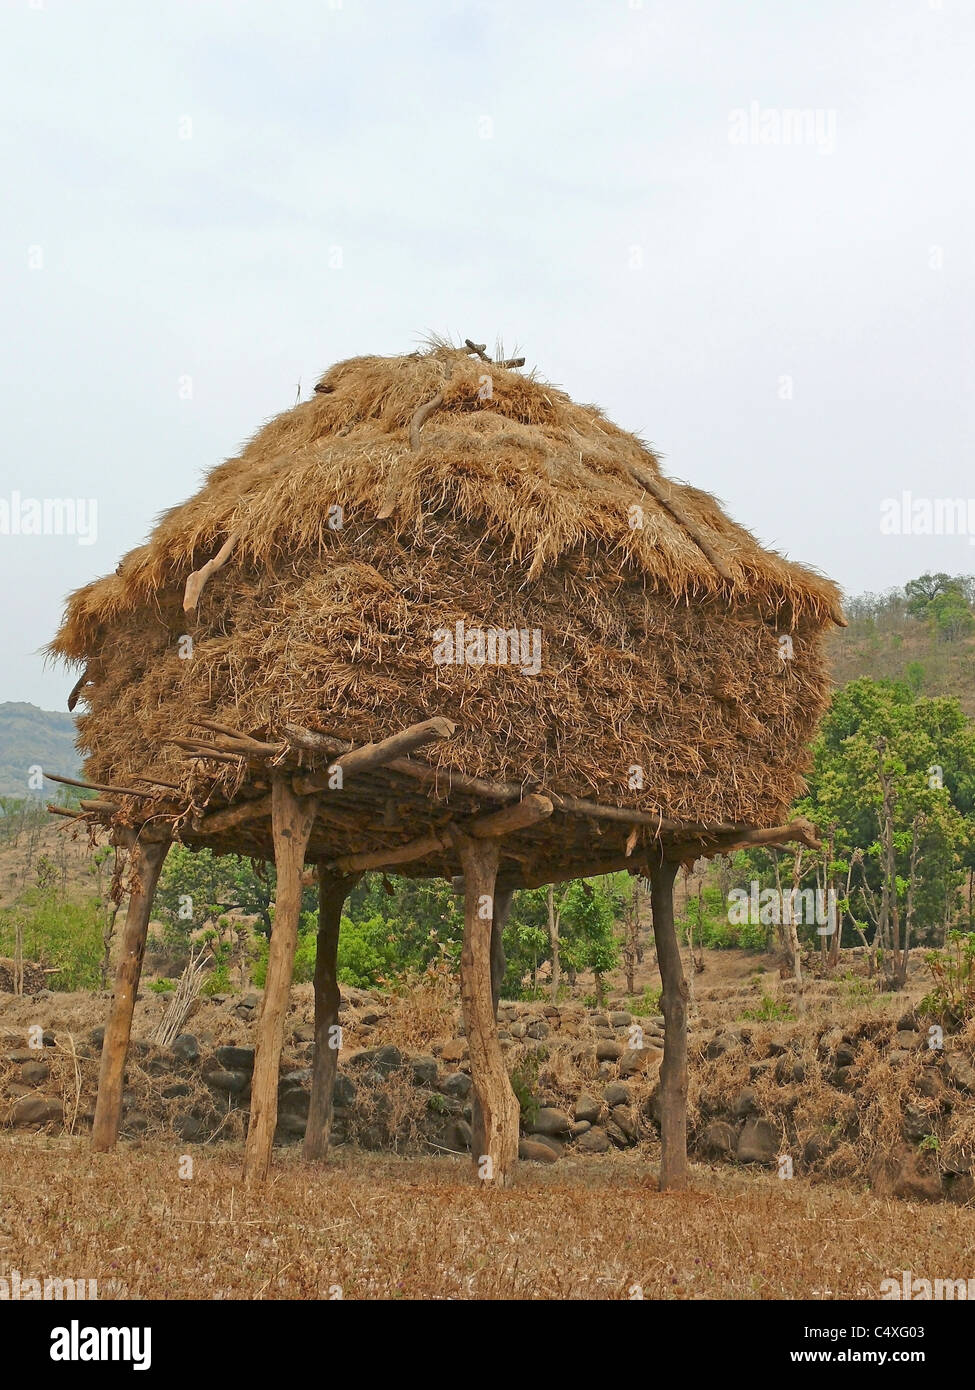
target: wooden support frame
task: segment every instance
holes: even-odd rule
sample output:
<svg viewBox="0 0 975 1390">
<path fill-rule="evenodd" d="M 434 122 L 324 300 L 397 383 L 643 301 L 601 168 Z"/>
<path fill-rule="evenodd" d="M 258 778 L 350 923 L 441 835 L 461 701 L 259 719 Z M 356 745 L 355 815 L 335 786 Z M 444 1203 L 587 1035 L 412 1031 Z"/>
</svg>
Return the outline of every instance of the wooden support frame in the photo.
<svg viewBox="0 0 975 1390">
<path fill-rule="evenodd" d="M 277 882 L 277 893 L 263 1004 L 260 1015 L 251 1094 L 251 1110 L 244 1155 L 243 1180 L 251 1185 L 264 1182 L 268 1176 L 277 1117 L 279 1069 L 300 918 L 304 859 L 315 816 L 315 801 L 297 798 L 286 775 L 276 774 L 272 788 L 272 826 Z"/>
<path fill-rule="evenodd" d="M 530 791 L 539 791 L 550 799 L 555 810 L 570 814 L 647 827 L 661 832 L 718 833 L 747 830 L 748 827 L 724 822 L 696 823 L 670 820 L 655 813 L 610 805 L 572 796 L 564 796 L 542 788 L 469 775 L 451 768 L 440 768 L 405 757 L 402 750 L 383 759 L 381 766 L 427 785 L 445 786 L 447 794 L 455 792 L 473 797 L 506 802 L 520 800 Z M 367 751 L 333 735 L 320 734 L 293 724 L 284 724 L 284 732 L 297 748 L 334 754 L 336 763 L 344 766 L 347 754 Z M 409 734 L 439 722 L 449 724 L 447 720 L 430 720 L 379 744 L 365 747 L 382 748 Z M 276 745 L 264 745 L 269 751 L 280 752 Z M 298 790 L 303 790 L 311 784 L 301 784 Z"/>
<path fill-rule="evenodd" d="M 160 873 L 171 843 L 171 839 L 126 832 L 121 838 L 129 850 L 130 894 L 116 974 L 114 995 L 103 1041 L 91 1145 L 97 1152 L 108 1152 L 115 1148 L 120 1124 L 125 1066 L 152 905 Z"/>
<path fill-rule="evenodd" d="M 477 1175 L 485 1185 L 506 1187 L 517 1159 L 520 1109 L 507 1073 L 497 1033 L 492 984 L 492 930 L 495 913 L 495 883 L 500 851 L 495 840 L 480 840 L 456 831 L 453 837 L 462 861 L 465 889 L 465 926 L 460 968 L 462 1009 L 470 1053 L 473 1087 L 478 1113 L 478 1142 L 471 1150 Z"/>
<path fill-rule="evenodd" d="M 676 861 L 664 860 L 650 865 L 652 921 L 654 937 L 662 984 L 661 1007 L 665 1022 L 664 1054 L 660 1072 L 661 1160 L 659 1190 L 682 1189 L 687 1183 L 687 1009 L 689 990 L 683 971 L 674 920 L 673 889 L 678 867 Z"/>
<path fill-rule="evenodd" d="M 331 870 L 341 873 L 361 872 L 417 860 L 439 853 L 451 846 L 455 827 L 449 825 L 444 832 L 421 837 L 404 845 L 383 850 L 339 857 L 331 865 Z M 534 794 L 488 815 L 466 822 L 463 826 L 463 833 L 476 839 L 498 838 L 513 831 L 534 825 L 552 814 L 552 803 L 548 798 Z"/>
<path fill-rule="evenodd" d="M 302 1154 L 306 1161 L 322 1160 L 327 1153 L 333 1117 L 333 1095 L 339 1055 L 339 1035 L 334 1030 L 338 1028 L 340 993 L 337 977 L 337 957 L 342 909 L 348 894 L 362 875 L 339 876 L 330 874 L 324 860 L 318 860 L 319 918 L 314 979 L 314 1050 L 310 1102 Z"/>
</svg>

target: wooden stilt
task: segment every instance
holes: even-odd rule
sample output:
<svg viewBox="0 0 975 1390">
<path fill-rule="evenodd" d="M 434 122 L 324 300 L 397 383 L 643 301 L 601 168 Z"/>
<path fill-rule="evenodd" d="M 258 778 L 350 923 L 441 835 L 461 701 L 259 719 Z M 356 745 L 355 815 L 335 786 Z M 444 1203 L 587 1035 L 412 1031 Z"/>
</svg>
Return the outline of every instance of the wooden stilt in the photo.
<svg viewBox="0 0 975 1390">
<path fill-rule="evenodd" d="M 674 922 L 673 887 L 678 865 L 671 861 L 652 863 L 650 872 L 653 930 L 662 984 L 661 1007 L 665 1022 L 665 1042 L 660 1074 L 660 1100 L 662 1151 L 660 1174 L 660 1189 L 680 1189 L 687 1184 L 687 1004 L 689 993 L 683 970 Z"/>
<path fill-rule="evenodd" d="M 492 918 L 490 952 L 492 1011 L 496 1023 L 501 986 L 503 982 L 506 966 L 503 944 L 503 932 L 510 910 L 514 890 L 496 890 L 494 897 L 494 909 Z M 472 1105 L 472 1151 L 476 1154 L 486 1152 L 483 1118 L 479 1101 L 475 1093 Z"/>
<path fill-rule="evenodd" d="M 124 837 L 130 852 L 130 895 L 116 974 L 114 996 L 103 1042 L 91 1146 L 98 1152 L 108 1152 L 115 1148 L 120 1123 L 125 1065 L 152 904 L 160 872 L 171 842 L 168 838 L 147 838 L 133 832 Z"/>
<path fill-rule="evenodd" d="M 498 842 L 456 834 L 455 838 L 462 862 L 465 888 L 465 926 L 460 971 L 463 1014 L 470 1053 L 475 1100 L 479 1109 L 481 1138 L 474 1147 L 473 1158 L 480 1180 L 499 1187 L 507 1184 L 518 1152 L 519 1107 L 507 1074 L 496 1028 L 492 986 L 492 927 L 495 909 L 494 896 L 499 854 Z"/>
<path fill-rule="evenodd" d="M 314 982 L 315 1016 L 315 1043 L 309 1111 L 303 1147 L 303 1159 L 321 1160 L 327 1152 L 333 1115 L 333 1095 L 339 1051 L 338 1036 L 332 1031 L 338 1027 L 340 992 L 337 977 L 337 953 L 342 909 L 347 896 L 361 876 L 353 875 L 344 877 L 328 875 L 324 861 L 319 861 L 319 921 Z"/>
<path fill-rule="evenodd" d="M 272 824 L 277 882 L 276 902 L 263 1004 L 260 1016 L 252 1084 L 250 1116 L 242 1176 L 249 1183 L 262 1183 L 268 1175 L 277 1116 L 279 1068 L 300 918 L 304 858 L 315 815 L 315 800 L 302 800 L 295 795 L 286 776 L 278 773 L 272 783 Z"/>
</svg>

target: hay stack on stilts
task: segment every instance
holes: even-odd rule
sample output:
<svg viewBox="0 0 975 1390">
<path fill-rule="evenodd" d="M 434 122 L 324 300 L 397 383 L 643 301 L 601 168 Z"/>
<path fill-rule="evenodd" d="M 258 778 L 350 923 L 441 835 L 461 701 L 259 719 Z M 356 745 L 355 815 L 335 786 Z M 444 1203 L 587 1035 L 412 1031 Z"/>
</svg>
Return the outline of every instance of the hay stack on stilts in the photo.
<svg viewBox="0 0 975 1390">
<path fill-rule="evenodd" d="M 686 996 L 672 918 L 672 883 L 679 863 L 748 843 L 814 842 L 812 826 L 781 824 L 801 786 L 806 746 L 828 694 L 820 639 L 827 624 L 843 621 L 832 583 L 763 549 L 706 494 L 666 479 L 647 445 L 510 362 L 490 362 L 483 347 L 437 345 L 400 358 L 358 357 L 331 368 L 307 400 L 268 423 L 244 450 L 212 471 L 198 495 L 163 516 L 145 545 L 125 556 L 116 573 L 74 593 L 51 651 L 82 668 L 75 690 L 86 782 L 95 795 L 78 812 L 130 848 L 133 884 L 114 1001 L 105 1038 L 94 1132 L 96 1149 L 115 1144 L 131 1018 L 155 883 L 171 841 L 276 861 L 278 894 L 255 1067 L 244 1172 L 253 1179 L 267 1174 L 276 1118 L 278 1066 L 296 941 L 303 865 L 317 864 L 320 890 L 314 1079 L 305 1155 L 318 1158 L 327 1144 L 336 1054 L 325 1042 L 339 1010 L 335 958 L 342 902 L 360 874 L 375 867 L 418 876 L 462 874 L 467 908 L 460 982 L 476 1099 L 475 1161 L 482 1176 L 503 1184 L 517 1153 L 518 1108 L 508 1081 L 495 1027 L 503 919 L 513 890 L 622 868 L 650 875 L 667 1036 L 662 1075 L 663 1184 L 679 1185 L 685 1178 Z"/>
</svg>

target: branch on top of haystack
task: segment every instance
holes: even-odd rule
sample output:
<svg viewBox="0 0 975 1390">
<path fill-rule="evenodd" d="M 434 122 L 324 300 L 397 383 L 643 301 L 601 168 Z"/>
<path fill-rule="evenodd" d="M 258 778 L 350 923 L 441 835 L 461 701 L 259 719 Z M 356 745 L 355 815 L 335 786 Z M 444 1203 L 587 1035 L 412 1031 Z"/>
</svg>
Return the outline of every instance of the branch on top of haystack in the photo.
<svg viewBox="0 0 975 1390">
<path fill-rule="evenodd" d="M 471 352 L 477 355 L 482 362 L 510 369 L 520 367 L 524 365 L 526 359 L 524 357 L 507 359 L 499 359 L 495 364 L 486 352 L 486 344 L 477 344 L 469 339 L 465 339 L 465 347 Z"/>
<path fill-rule="evenodd" d="M 195 610 L 203 590 L 210 576 L 227 562 L 238 541 L 238 532 L 231 532 L 217 553 L 198 570 L 191 573 L 187 578 L 184 593 L 183 608 L 186 613 Z"/>
<path fill-rule="evenodd" d="M 420 446 L 420 429 L 427 418 L 444 402 L 444 387 L 432 397 L 418 407 L 412 418 L 410 428 L 410 446 L 412 451 L 417 452 Z M 387 501 L 378 514 L 379 519 L 384 519 L 390 515 L 392 510 L 392 503 Z"/>
<path fill-rule="evenodd" d="M 552 814 L 552 802 L 547 798 L 532 793 L 522 801 L 485 816 L 459 824 L 452 822 L 440 832 L 421 837 L 401 846 L 360 854 L 345 855 L 332 861 L 328 867 L 333 872 L 346 873 L 359 872 L 417 860 L 454 848 L 454 833 L 459 832 L 480 839 L 497 838 L 538 823 Z"/>
<path fill-rule="evenodd" d="M 88 670 L 87 664 L 68 695 L 67 706 L 69 712 L 73 712 L 77 704 L 83 689 L 88 680 Z"/>
<path fill-rule="evenodd" d="M 665 492 L 656 478 L 648 471 L 633 464 L 629 464 L 629 471 L 634 480 L 655 498 L 655 499 L 688 534 L 722 578 L 729 582 L 733 582 L 734 577 L 727 563 L 705 536 L 695 520 L 686 513 L 678 500 Z"/>
</svg>

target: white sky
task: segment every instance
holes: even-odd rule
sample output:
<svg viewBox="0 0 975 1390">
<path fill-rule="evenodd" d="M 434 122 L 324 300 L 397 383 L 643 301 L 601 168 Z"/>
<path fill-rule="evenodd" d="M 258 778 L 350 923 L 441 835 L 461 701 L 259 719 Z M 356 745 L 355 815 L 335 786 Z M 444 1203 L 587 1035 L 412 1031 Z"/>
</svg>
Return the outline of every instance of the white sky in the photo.
<svg viewBox="0 0 975 1390">
<path fill-rule="evenodd" d="M 973 141 L 974 0 L 665 0 L 340 0 L 166 0 L 4 0 L 0 14 L 0 154 L 4 211 L 0 226 L 1 496 L 96 498 L 99 539 L 86 547 L 72 537 L 0 536 L 0 579 L 4 616 L 0 696 L 62 709 L 72 675 L 44 669 L 38 651 L 56 629 L 65 593 L 105 571 L 145 535 L 156 513 L 196 490 L 202 471 L 226 456 L 335 360 L 361 353 L 410 351 L 427 329 L 520 347 L 544 375 L 654 442 L 668 471 L 716 493 L 762 540 L 833 575 L 849 592 L 889 587 L 927 569 L 975 572 L 975 549 L 967 537 L 882 536 L 881 501 L 906 489 L 922 498 L 973 496 Z M 731 113 L 808 108 L 836 130 L 832 146 L 732 143 Z M 192 377 L 192 400 L 180 399 L 181 376 Z"/>
</svg>

